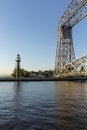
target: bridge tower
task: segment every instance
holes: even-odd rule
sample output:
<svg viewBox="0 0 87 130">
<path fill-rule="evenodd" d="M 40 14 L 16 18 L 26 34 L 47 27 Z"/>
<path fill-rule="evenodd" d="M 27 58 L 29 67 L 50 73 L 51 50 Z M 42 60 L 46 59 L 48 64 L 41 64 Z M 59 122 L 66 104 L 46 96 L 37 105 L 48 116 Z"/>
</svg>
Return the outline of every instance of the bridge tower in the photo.
<svg viewBox="0 0 87 130">
<path fill-rule="evenodd" d="M 19 54 L 17 54 L 16 61 L 16 78 L 19 78 L 20 74 L 20 63 L 21 59 Z"/>
<path fill-rule="evenodd" d="M 58 28 L 58 38 L 56 52 L 55 67 L 55 77 L 60 77 L 63 72 L 64 68 L 65 65 L 71 62 L 75 59 L 75 55 L 73 43 L 72 32 L 73 25 L 74 26 L 78 23 L 85 17 L 87 16 L 87 0 L 72 0 L 69 6 L 68 7 L 65 11 L 60 20 L 60 22 Z"/>
</svg>

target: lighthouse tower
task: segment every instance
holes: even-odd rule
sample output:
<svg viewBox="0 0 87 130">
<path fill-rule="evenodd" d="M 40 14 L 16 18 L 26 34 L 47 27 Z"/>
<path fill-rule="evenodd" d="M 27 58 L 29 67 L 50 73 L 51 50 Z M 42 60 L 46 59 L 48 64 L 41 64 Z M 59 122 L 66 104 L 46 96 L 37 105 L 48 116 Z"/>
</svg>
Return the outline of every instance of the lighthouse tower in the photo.
<svg viewBox="0 0 87 130">
<path fill-rule="evenodd" d="M 21 55 L 17 54 L 16 61 L 16 78 L 19 78 L 20 74 L 20 60 L 21 62 L 20 56 Z"/>
</svg>

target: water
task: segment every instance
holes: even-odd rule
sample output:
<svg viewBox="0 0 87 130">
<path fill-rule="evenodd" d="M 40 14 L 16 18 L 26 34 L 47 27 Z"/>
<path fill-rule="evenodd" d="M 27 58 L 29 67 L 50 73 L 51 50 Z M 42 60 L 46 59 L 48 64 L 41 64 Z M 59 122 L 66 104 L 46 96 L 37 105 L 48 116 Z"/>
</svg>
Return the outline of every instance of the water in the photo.
<svg viewBox="0 0 87 130">
<path fill-rule="evenodd" d="M 0 130 L 87 130 L 87 83 L 85 82 L 18 82 L 20 83 L 14 82 L 0 82 Z"/>
</svg>

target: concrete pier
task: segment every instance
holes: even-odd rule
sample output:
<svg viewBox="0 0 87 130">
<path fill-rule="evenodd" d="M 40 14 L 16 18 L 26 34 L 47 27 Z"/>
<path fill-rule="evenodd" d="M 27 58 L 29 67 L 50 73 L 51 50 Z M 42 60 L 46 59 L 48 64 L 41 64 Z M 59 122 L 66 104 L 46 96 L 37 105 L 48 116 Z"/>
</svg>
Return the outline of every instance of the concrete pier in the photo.
<svg viewBox="0 0 87 130">
<path fill-rule="evenodd" d="M 6 82 L 11 81 L 78 81 L 87 80 L 87 76 L 83 77 L 85 76 L 81 77 L 79 75 L 79 77 L 65 78 L 0 78 L 0 82 L 1 82 L 8 81 Z"/>
</svg>

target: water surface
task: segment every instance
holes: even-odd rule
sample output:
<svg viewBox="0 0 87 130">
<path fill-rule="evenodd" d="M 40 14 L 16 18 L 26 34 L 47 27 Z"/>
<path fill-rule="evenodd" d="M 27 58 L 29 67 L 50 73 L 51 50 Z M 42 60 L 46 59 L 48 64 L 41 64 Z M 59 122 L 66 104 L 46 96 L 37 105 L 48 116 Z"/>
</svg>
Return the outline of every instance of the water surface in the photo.
<svg viewBox="0 0 87 130">
<path fill-rule="evenodd" d="M 0 82 L 0 130 L 78 130 L 87 129 L 87 83 L 85 82 Z"/>
</svg>

